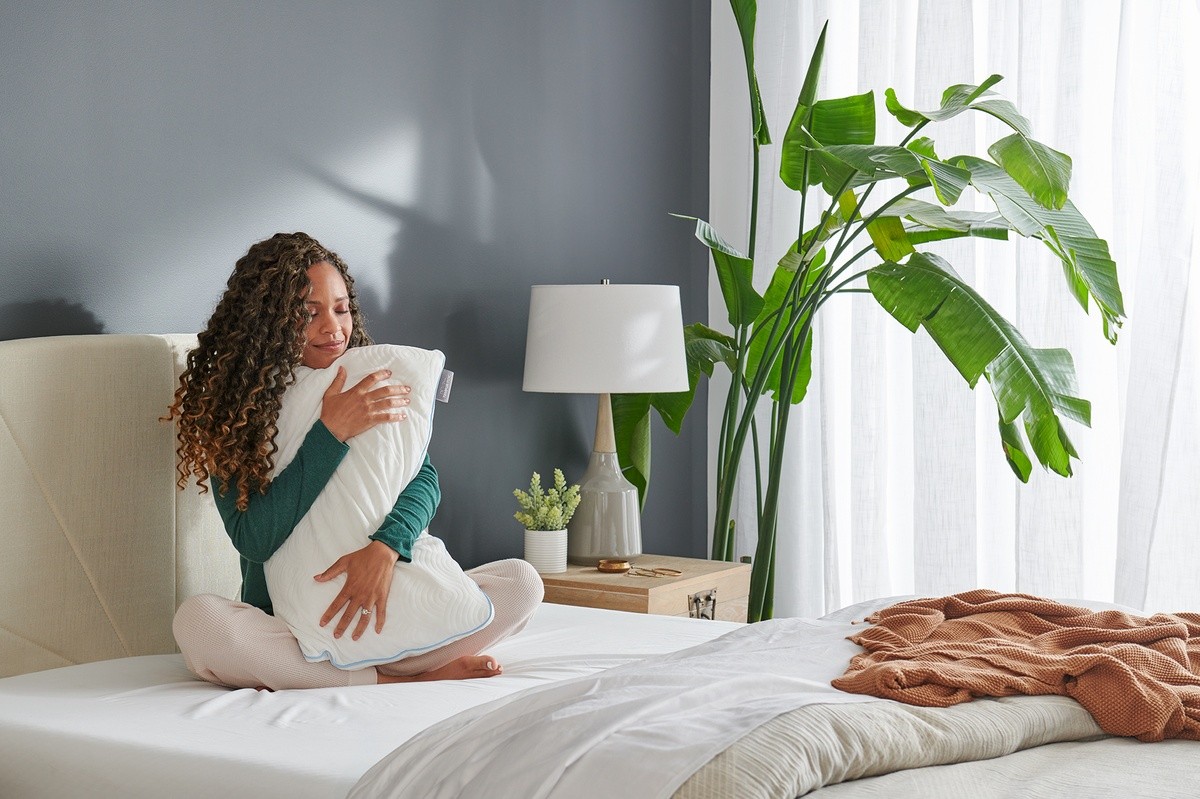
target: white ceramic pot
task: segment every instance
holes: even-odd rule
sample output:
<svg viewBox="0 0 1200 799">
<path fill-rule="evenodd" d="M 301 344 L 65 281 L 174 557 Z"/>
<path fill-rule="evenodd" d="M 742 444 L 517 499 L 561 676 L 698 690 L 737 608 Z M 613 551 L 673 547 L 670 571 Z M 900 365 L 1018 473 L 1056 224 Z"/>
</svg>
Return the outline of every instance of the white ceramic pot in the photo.
<svg viewBox="0 0 1200 799">
<path fill-rule="evenodd" d="M 525 530 L 524 557 L 539 573 L 548 574 L 565 572 L 567 567 L 567 530 L 546 531 Z"/>
</svg>

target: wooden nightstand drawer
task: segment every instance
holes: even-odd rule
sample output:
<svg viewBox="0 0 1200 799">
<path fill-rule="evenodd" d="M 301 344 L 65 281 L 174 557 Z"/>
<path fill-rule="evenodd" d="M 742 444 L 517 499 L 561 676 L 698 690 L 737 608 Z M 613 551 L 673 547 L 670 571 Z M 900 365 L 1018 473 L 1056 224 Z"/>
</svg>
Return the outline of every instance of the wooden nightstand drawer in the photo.
<svg viewBox="0 0 1200 799">
<path fill-rule="evenodd" d="M 681 576 L 651 577 L 600 572 L 595 567 L 570 565 L 563 574 L 542 574 L 545 590 L 545 601 L 558 604 L 593 607 L 661 615 L 689 616 L 697 605 L 704 610 L 710 591 L 715 602 L 715 619 L 746 622 L 750 574 L 750 565 L 668 556 L 642 555 L 635 562 L 635 568 L 646 569 L 663 567 L 682 571 Z"/>
</svg>

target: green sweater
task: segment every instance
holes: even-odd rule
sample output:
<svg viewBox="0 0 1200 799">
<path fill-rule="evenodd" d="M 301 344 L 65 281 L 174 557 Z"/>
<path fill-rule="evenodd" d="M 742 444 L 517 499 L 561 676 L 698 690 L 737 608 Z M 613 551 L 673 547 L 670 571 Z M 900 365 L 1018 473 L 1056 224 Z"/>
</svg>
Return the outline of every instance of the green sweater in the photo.
<svg viewBox="0 0 1200 799">
<path fill-rule="evenodd" d="M 293 460 L 272 481 L 265 494 L 251 493 L 246 512 L 236 508 L 236 494 L 223 483 L 213 493 L 228 535 L 241 556 L 241 600 L 272 614 L 272 604 L 266 585 L 263 564 L 285 541 L 309 509 L 349 450 L 348 444 L 338 441 L 319 419 L 310 430 Z M 419 472 L 400 494 L 381 526 L 370 538 L 384 543 L 396 551 L 401 559 L 410 561 L 413 542 L 430 523 L 440 501 L 438 476 L 427 455 Z"/>
</svg>

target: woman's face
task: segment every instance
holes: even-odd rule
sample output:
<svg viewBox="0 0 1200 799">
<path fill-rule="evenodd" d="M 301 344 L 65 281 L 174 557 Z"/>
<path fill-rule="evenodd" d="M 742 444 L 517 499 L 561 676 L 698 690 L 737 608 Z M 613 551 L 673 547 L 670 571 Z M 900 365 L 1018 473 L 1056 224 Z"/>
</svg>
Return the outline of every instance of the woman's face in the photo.
<svg viewBox="0 0 1200 799">
<path fill-rule="evenodd" d="M 306 327 L 305 342 L 301 361 L 304 366 L 316 369 L 327 368 L 345 351 L 353 329 L 347 286 L 341 275 L 335 267 L 326 262 L 318 262 L 306 271 L 312 285 L 305 302 L 312 319 Z"/>
</svg>

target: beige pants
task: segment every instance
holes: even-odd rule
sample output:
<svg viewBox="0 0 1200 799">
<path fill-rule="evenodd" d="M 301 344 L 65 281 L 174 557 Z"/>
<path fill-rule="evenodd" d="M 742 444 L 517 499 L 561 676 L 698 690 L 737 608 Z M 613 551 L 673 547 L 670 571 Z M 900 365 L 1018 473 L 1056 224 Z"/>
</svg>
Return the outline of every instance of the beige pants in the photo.
<svg viewBox="0 0 1200 799">
<path fill-rule="evenodd" d="M 478 654 L 491 645 L 523 629 L 542 599 L 544 586 L 537 572 L 525 561 L 512 559 L 486 564 L 467 572 L 494 604 L 494 621 L 481 630 L 436 650 L 377 667 L 352 671 L 340 670 L 326 661 L 312 663 L 305 659 L 298 644 L 285 623 L 254 606 L 209 594 L 190 597 L 181 604 L 173 620 L 174 635 L 189 669 L 201 679 L 228 687 L 284 689 L 334 687 L 377 683 L 378 673 L 406 676 L 426 672 L 449 663 L 462 656 Z"/>
</svg>

